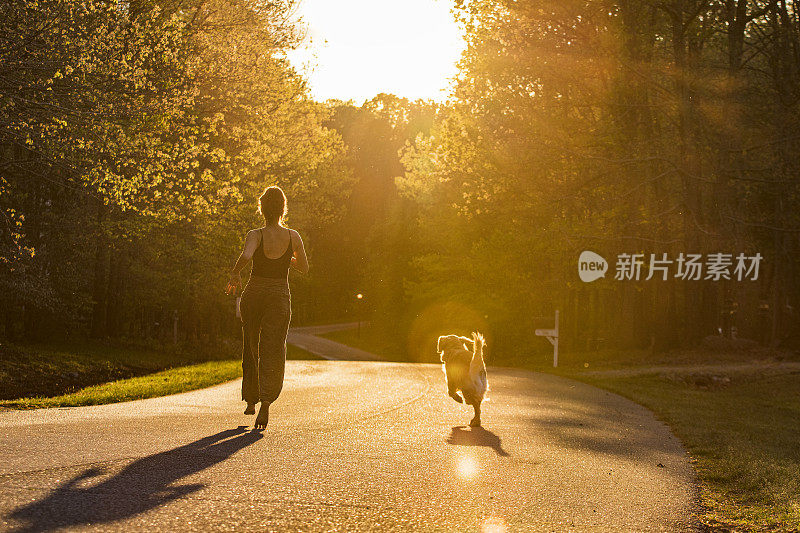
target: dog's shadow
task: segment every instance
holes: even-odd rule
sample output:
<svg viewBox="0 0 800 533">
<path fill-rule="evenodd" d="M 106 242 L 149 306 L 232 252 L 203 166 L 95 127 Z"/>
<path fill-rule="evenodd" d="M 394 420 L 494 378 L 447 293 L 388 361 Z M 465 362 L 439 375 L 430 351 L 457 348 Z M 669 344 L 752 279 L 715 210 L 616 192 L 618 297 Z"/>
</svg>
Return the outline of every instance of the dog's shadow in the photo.
<svg viewBox="0 0 800 533">
<path fill-rule="evenodd" d="M 457 426 L 452 428 L 446 442 L 451 445 L 472 446 L 483 446 L 492 448 L 498 456 L 506 457 L 510 455 L 502 448 L 500 437 L 488 430 L 482 427 Z"/>
</svg>

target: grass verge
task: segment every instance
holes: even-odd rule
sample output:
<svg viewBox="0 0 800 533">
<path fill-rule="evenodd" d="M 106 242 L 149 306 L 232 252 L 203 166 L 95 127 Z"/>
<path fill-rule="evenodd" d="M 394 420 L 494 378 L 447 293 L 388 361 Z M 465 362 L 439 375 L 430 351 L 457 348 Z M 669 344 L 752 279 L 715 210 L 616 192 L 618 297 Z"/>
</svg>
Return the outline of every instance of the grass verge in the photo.
<svg viewBox="0 0 800 533">
<path fill-rule="evenodd" d="M 88 386 L 143 375 L 176 366 L 204 361 L 209 359 L 181 353 L 177 351 L 156 350 L 108 345 L 98 342 L 56 344 L 0 345 L 0 401 L 27 396 L 57 396 Z M 216 359 L 232 358 L 232 354 L 227 355 Z"/>
<path fill-rule="evenodd" d="M 490 354 L 489 364 L 555 373 L 615 392 L 647 407 L 671 427 L 687 448 L 699 479 L 703 510 L 700 519 L 710 529 L 716 531 L 800 531 L 800 363 L 785 355 L 776 359 L 766 352 L 720 352 L 705 350 L 652 354 L 645 352 L 619 352 L 610 350 L 585 354 L 563 354 L 559 370 L 551 368 L 549 355 L 502 358 L 502 354 Z M 398 349 L 378 340 L 367 328 L 359 337 L 352 331 L 332 332 L 324 337 L 395 359 L 401 358 Z"/>
<path fill-rule="evenodd" d="M 37 350 L 29 345 L 23 352 L 16 348 L 10 357 L 4 357 L 0 365 L 0 377 L 4 378 L 15 370 L 19 371 L 14 387 L 24 390 L 27 380 L 40 378 L 33 390 L 38 392 L 43 386 L 54 385 L 61 390 L 67 385 L 67 390 L 60 394 L 35 392 L 15 398 L 0 400 L 0 408 L 30 409 L 35 408 L 95 405 L 149 398 L 189 391 L 214 385 L 241 377 L 241 359 L 224 359 L 191 364 L 178 354 L 109 347 L 105 349 L 96 345 L 83 345 L 79 347 L 50 348 Z M 287 359 L 318 359 L 318 357 L 294 346 L 288 346 Z M 96 380 L 101 382 L 86 386 L 69 386 L 70 380 Z M 138 372 L 142 374 L 116 380 L 112 378 L 128 372 Z M 19 382 L 20 373 L 26 381 Z M 110 380 L 102 381 L 108 376 L 112 376 Z"/>
<path fill-rule="evenodd" d="M 712 371 L 696 372 L 690 369 L 629 375 L 609 374 L 565 373 L 570 377 L 613 391 L 647 407 L 668 424 L 685 445 L 693 460 L 701 485 L 701 498 L 705 509 L 700 519 L 714 530 L 757 531 L 800 531 L 800 447 L 797 439 L 800 434 L 800 369 L 795 367 L 755 365 L 741 369 L 720 367 Z"/>
<path fill-rule="evenodd" d="M 178 367 L 150 374 L 87 387 L 72 393 L 51 397 L 36 397 L 1 401 L 0 406 L 21 409 L 94 405 L 128 401 L 168 395 L 206 387 L 234 379 L 241 376 L 241 360 L 223 360 Z"/>
</svg>

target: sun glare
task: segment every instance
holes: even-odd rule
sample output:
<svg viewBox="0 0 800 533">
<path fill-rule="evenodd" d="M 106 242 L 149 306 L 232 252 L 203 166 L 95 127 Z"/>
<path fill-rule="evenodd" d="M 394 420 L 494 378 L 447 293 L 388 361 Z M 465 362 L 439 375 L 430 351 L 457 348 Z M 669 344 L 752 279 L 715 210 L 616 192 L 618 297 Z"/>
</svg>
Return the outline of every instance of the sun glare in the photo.
<svg viewBox="0 0 800 533">
<path fill-rule="evenodd" d="M 458 461 L 456 469 L 459 476 L 465 479 L 470 479 L 476 475 L 478 471 L 478 467 L 477 463 L 473 457 L 467 456 L 462 456 Z"/>
<path fill-rule="evenodd" d="M 496 517 L 492 517 L 485 520 L 482 525 L 481 530 L 482 533 L 505 533 L 508 531 L 508 527 L 504 520 L 500 518 Z"/>
<path fill-rule="evenodd" d="M 462 31 L 450 12 L 452 3 L 448 0 L 408 0 L 401 2 L 386 0 L 301 0 L 296 14 L 308 28 L 305 45 L 289 54 L 290 61 L 309 78 L 312 95 L 319 100 L 333 99 L 354 100 L 358 105 L 382 92 L 412 99 L 422 98 L 443 101 L 447 96 L 451 78 L 457 73 L 456 63 L 464 47 Z"/>
</svg>

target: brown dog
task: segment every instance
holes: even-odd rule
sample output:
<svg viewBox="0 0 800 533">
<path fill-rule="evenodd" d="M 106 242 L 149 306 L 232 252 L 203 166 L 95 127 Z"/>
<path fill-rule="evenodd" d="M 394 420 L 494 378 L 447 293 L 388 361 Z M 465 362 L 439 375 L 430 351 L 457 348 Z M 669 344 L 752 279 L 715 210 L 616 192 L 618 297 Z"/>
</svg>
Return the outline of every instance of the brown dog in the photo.
<svg viewBox="0 0 800 533">
<path fill-rule="evenodd" d="M 453 399 L 460 403 L 464 402 L 474 408 L 474 418 L 470 421 L 470 426 L 477 427 L 481 425 L 481 404 L 488 389 L 488 383 L 486 370 L 483 358 L 483 350 L 485 346 L 484 337 L 479 333 L 473 332 L 472 339 L 455 335 L 439 336 L 437 344 L 437 350 L 440 355 L 446 377 L 448 393 Z M 459 390 L 463 396 L 459 395 Z"/>
</svg>

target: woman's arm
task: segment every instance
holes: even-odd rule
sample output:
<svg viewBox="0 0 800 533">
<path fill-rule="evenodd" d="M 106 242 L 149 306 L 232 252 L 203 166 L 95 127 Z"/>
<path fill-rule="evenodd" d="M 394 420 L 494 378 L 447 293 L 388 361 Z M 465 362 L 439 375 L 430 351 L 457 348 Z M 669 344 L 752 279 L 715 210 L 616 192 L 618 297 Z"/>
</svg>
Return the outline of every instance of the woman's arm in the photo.
<svg viewBox="0 0 800 533">
<path fill-rule="evenodd" d="M 294 230 L 290 230 L 292 235 L 294 252 L 290 263 L 291 267 L 304 274 L 306 274 L 309 270 L 309 266 L 303 242 L 298 232 Z"/>
<path fill-rule="evenodd" d="M 252 258 L 255 251 L 258 245 L 258 233 L 255 229 L 246 234 L 244 249 L 237 259 L 237 260 L 230 275 L 230 279 L 226 288 L 226 293 L 232 294 L 241 283 L 241 271 Z"/>
</svg>

